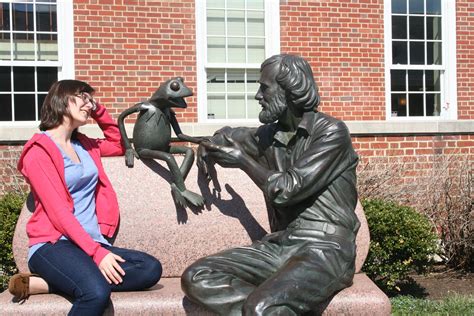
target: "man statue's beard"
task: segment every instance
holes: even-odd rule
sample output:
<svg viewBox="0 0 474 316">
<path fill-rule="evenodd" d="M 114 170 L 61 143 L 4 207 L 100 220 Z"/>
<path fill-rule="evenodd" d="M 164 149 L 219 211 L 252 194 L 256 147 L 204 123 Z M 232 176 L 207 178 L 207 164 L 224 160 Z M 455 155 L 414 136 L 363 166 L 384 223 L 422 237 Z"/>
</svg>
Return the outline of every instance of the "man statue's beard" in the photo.
<svg viewBox="0 0 474 316">
<path fill-rule="evenodd" d="M 264 102 L 261 112 L 259 114 L 259 119 L 261 123 L 266 124 L 276 122 L 281 116 L 287 108 L 285 93 L 283 91 L 278 93 L 271 99 L 269 103 Z"/>
</svg>

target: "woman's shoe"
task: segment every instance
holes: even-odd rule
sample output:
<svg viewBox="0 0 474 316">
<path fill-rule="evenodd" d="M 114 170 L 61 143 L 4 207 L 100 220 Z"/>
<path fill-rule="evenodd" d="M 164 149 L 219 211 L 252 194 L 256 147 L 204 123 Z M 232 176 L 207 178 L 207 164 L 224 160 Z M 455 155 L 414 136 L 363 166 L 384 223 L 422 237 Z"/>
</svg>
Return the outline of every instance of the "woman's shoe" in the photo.
<svg viewBox="0 0 474 316">
<path fill-rule="evenodd" d="M 20 304 L 24 302 L 29 296 L 29 287 L 30 277 L 34 276 L 38 276 L 38 275 L 30 273 L 19 273 L 14 275 L 10 278 L 9 283 L 8 289 L 11 294 L 14 295 L 15 298 Z"/>
</svg>

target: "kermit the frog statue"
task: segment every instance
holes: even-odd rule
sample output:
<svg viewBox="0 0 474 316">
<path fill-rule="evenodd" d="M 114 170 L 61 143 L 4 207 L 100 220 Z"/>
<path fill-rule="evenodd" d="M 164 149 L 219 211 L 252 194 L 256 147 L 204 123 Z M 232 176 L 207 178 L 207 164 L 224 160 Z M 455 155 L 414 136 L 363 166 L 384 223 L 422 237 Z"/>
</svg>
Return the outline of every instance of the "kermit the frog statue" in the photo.
<svg viewBox="0 0 474 316">
<path fill-rule="evenodd" d="M 135 105 L 121 113 L 118 120 L 120 132 L 126 148 L 125 158 L 125 162 L 128 167 L 133 167 L 134 163 L 134 156 L 138 159 L 157 159 L 165 161 L 172 175 L 172 181 L 171 185 L 172 193 L 175 202 L 181 206 L 186 207 L 188 203 L 200 207 L 204 206 L 204 200 L 202 196 L 186 189 L 184 181 L 194 161 L 194 153 L 191 148 L 183 146 L 171 146 L 171 126 L 179 140 L 188 142 L 199 143 L 202 139 L 193 137 L 183 134 L 181 130 L 172 107 L 181 108 L 186 108 L 187 104 L 183 98 L 193 95 L 192 91 L 185 85 L 182 77 L 177 77 L 164 82 L 156 91 L 149 100 Z M 130 141 L 127 136 L 124 124 L 125 117 L 135 112 L 139 112 L 133 131 L 133 140 L 134 148 L 132 148 Z M 179 168 L 172 154 L 185 154 L 184 160 Z"/>
</svg>

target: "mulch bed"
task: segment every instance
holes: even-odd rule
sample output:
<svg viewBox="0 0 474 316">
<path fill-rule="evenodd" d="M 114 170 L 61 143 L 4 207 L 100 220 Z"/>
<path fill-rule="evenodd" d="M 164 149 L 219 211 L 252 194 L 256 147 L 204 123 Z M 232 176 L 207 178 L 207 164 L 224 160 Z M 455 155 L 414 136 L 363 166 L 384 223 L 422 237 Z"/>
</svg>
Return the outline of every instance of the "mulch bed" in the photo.
<svg viewBox="0 0 474 316">
<path fill-rule="evenodd" d="M 403 286 L 402 285 L 400 294 L 405 295 L 410 295 L 417 298 L 423 298 L 435 300 L 439 300 L 455 294 L 466 295 L 474 295 L 474 273 L 468 273 L 454 270 L 450 270 L 443 266 L 438 266 L 433 269 L 433 271 L 425 275 L 420 275 L 414 274 L 410 276 L 413 281 Z"/>
</svg>

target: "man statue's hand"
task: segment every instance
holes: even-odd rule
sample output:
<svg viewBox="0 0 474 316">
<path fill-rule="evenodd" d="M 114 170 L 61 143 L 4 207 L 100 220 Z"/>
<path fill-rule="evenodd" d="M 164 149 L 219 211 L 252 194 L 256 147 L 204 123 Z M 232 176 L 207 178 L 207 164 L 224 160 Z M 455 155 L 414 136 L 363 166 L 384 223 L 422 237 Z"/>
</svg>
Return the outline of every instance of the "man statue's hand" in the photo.
<svg viewBox="0 0 474 316">
<path fill-rule="evenodd" d="M 139 157 L 135 150 L 132 148 L 130 148 L 126 150 L 125 155 L 125 163 L 127 167 L 132 168 L 134 165 L 134 158 L 135 156 L 138 160 L 139 158 Z"/>
<path fill-rule="evenodd" d="M 218 145 L 214 143 L 205 141 L 200 144 L 205 148 L 207 152 L 207 156 L 216 162 L 220 165 L 224 167 L 233 168 L 237 168 L 241 166 L 242 160 L 244 153 L 239 143 L 235 141 L 227 135 L 224 134 L 222 135 L 226 141 L 228 145 L 226 146 Z"/>
</svg>

